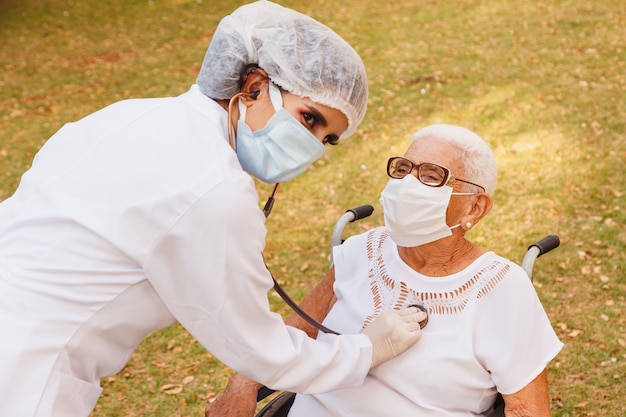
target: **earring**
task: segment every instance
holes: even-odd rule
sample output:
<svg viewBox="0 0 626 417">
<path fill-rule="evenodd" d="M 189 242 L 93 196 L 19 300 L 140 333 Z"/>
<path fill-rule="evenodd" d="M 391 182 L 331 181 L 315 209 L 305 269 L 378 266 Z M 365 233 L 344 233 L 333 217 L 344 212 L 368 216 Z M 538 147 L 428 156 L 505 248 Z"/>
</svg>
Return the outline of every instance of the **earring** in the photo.
<svg viewBox="0 0 626 417">
<path fill-rule="evenodd" d="M 467 229 L 470 229 L 472 226 L 472 224 L 469 220 L 465 225 Z"/>
</svg>

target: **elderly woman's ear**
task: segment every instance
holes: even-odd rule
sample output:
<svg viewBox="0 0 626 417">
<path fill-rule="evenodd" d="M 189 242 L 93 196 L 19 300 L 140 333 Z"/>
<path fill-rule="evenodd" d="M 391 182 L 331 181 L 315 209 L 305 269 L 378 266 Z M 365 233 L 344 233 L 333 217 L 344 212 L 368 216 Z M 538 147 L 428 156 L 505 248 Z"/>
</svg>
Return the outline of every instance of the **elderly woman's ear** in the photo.
<svg viewBox="0 0 626 417">
<path fill-rule="evenodd" d="M 471 229 L 475 225 L 491 210 L 493 202 L 491 196 L 485 193 L 479 193 L 471 197 L 471 204 L 468 208 L 467 214 L 463 216 L 461 223 L 462 228 L 467 231 Z"/>
</svg>

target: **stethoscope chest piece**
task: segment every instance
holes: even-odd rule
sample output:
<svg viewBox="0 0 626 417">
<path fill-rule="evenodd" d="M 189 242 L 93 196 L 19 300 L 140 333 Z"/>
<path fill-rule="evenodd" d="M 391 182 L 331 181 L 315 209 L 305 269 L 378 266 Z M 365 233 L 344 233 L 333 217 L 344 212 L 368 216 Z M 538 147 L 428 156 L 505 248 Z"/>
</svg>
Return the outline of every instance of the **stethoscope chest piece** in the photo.
<svg viewBox="0 0 626 417">
<path fill-rule="evenodd" d="M 409 307 L 415 307 L 422 311 L 426 314 L 426 318 L 422 321 L 418 324 L 420 324 L 420 328 L 424 328 L 428 322 L 428 313 L 425 307 L 421 304 L 418 304 L 417 303 L 409 305 Z"/>
</svg>

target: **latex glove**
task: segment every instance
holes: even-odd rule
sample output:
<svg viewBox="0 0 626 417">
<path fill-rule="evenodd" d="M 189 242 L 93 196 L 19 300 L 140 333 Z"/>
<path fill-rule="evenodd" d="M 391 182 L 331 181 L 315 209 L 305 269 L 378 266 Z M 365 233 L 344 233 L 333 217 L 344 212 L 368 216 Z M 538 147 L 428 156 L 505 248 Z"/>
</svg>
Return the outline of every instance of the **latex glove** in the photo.
<svg viewBox="0 0 626 417">
<path fill-rule="evenodd" d="M 421 334 L 420 322 L 426 319 L 426 313 L 414 307 L 401 310 L 392 310 L 386 311 L 381 314 L 365 328 L 361 331 L 371 340 L 373 347 L 372 363 L 371 367 L 374 367 L 398 355 L 403 352 L 420 338 Z"/>
<path fill-rule="evenodd" d="M 256 414 L 257 398 L 257 394 L 258 390 L 262 385 L 240 375 L 235 375 L 229 382 L 225 390 L 215 398 L 215 400 L 205 407 L 205 417 L 252 417 Z"/>
</svg>

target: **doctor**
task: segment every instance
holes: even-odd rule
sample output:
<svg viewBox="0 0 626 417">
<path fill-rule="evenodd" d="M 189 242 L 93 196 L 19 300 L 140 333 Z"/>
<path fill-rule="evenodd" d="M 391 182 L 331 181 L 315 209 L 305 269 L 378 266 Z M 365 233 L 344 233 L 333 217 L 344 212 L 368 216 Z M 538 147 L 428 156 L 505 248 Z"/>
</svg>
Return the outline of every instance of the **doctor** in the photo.
<svg viewBox="0 0 626 417">
<path fill-rule="evenodd" d="M 364 66 L 355 51 L 331 29 L 306 16 L 264 0 L 241 7 L 221 21 L 210 44 L 196 84 L 179 97 L 128 100 L 113 104 L 76 122 L 66 124 L 42 147 L 13 196 L 0 204 L 0 394 L 0 416 L 88 416 L 101 394 L 99 380 L 122 369 L 138 344 L 149 333 L 179 321 L 205 348 L 234 370 L 273 388 L 312 393 L 361 384 L 369 369 L 401 352 L 418 339 L 421 314 L 412 309 L 384 315 L 359 334 L 331 337 L 326 343 L 310 339 L 301 331 L 285 326 L 280 316 L 270 312 L 266 294 L 273 284 L 262 258 L 266 229 L 251 175 L 269 183 L 286 182 L 302 172 L 324 153 L 324 147 L 352 134 L 364 116 L 367 99 L 367 82 Z"/>
</svg>

